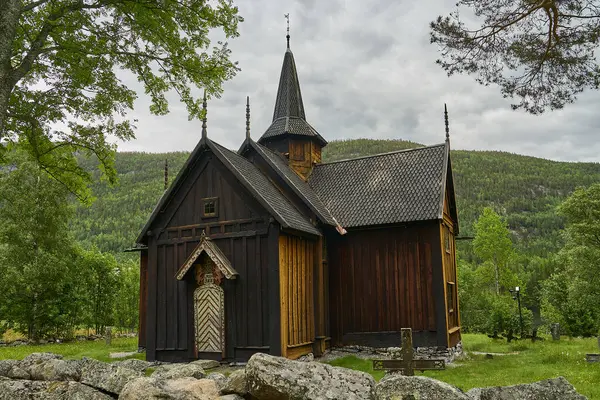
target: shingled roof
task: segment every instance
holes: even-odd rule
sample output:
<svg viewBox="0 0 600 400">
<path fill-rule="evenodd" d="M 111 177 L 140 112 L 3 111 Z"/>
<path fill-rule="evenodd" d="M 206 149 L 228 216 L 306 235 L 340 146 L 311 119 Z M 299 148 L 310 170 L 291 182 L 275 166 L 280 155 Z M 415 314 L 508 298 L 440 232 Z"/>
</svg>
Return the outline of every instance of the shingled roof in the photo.
<svg viewBox="0 0 600 400">
<path fill-rule="evenodd" d="M 258 168 L 248 160 L 234 152 L 218 144 L 212 142 L 215 154 L 220 155 L 226 160 L 225 164 L 229 167 L 234 169 L 234 173 L 242 182 L 246 187 L 267 209 L 280 223 L 283 228 L 290 228 L 320 236 L 321 234 L 319 230 L 311 224 L 309 220 L 298 211 L 290 202 Z"/>
<path fill-rule="evenodd" d="M 279 154 L 271 150 L 264 146 L 257 143 L 250 139 L 245 141 L 238 152 L 240 154 L 244 154 L 245 151 L 251 148 L 256 152 L 289 187 L 317 216 L 324 224 L 332 226 L 338 226 L 338 223 L 316 194 L 305 181 L 298 176 L 288 165 L 288 161 Z"/>
<path fill-rule="evenodd" d="M 297 135 L 311 137 L 315 138 L 323 147 L 328 143 L 306 120 L 299 82 L 293 54 L 289 48 L 287 48 L 284 57 L 274 111 L 272 124 L 269 127 L 258 141 L 262 144 L 270 139 L 284 135 Z"/>
<path fill-rule="evenodd" d="M 290 202 L 258 168 L 249 161 L 236 153 L 204 137 L 199 142 L 170 186 L 163 194 L 136 240 L 138 244 L 144 243 L 147 232 L 160 212 L 165 206 L 169 198 L 174 195 L 178 188 L 189 173 L 196 160 L 205 149 L 210 149 L 217 157 L 236 177 L 259 202 L 280 224 L 283 228 L 292 229 L 320 236 L 320 231 L 290 203 Z"/>
<path fill-rule="evenodd" d="M 407 150 L 316 165 L 309 179 L 309 184 L 340 224 L 345 228 L 437 219 L 442 218 L 444 194 L 449 154 L 449 143 Z"/>
</svg>

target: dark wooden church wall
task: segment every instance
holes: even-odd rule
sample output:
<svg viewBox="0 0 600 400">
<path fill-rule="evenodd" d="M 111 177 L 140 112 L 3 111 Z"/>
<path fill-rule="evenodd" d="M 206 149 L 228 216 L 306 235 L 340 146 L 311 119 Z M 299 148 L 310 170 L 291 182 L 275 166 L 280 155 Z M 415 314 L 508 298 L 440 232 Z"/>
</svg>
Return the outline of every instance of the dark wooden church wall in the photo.
<svg viewBox="0 0 600 400">
<path fill-rule="evenodd" d="M 349 231 L 347 235 L 337 237 L 333 235 L 328 238 L 329 261 L 331 334 L 334 346 L 354 344 L 385 347 L 400 344 L 400 329 L 408 327 L 413 328 L 415 345 L 439 345 L 437 332 L 442 326 L 436 318 L 436 305 L 444 306 L 443 292 L 435 291 L 434 274 L 441 280 L 441 261 L 439 251 L 439 225 L 436 221 L 403 227 Z"/>
<path fill-rule="evenodd" d="M 224 279 L 222 283 L 225 292 L 226 358 L 247 359 L 248 352 L 269 351 L 270 327 L 267 296 L 268 290 L 268 276 L 267 271 L 269 251 L 268 230 L 270 218 L 266 211 L 250 196 L 231 173 L 217 160 L 213 158 L 196 167 L 182 185 L 163 214 L 159 216 L 151 228 L 157 237 L 151 236 L 149 243 L 147 346 L 147 359 L 182 360 L 194 358 L 193 295 L 196 285 L 192 272 L 182 281 L 178 281 L 175 277 L 177 271 L 188 257 L 199 242 L 203 230 L 226 255 L 239 275 L 235 280 Z M 208 197 L 218 197 L 218 216 L 202 219 L 201 200 Z"/>
<path fill-rule="evenodd" d="M 148 284 L 147 286 L 148 253 L 147 249 L 140 252 L 140 283 L 139 306 L 138 336 L 138 348 L 146 348 L 146 324 L 147 294 Z"/>
</svg>

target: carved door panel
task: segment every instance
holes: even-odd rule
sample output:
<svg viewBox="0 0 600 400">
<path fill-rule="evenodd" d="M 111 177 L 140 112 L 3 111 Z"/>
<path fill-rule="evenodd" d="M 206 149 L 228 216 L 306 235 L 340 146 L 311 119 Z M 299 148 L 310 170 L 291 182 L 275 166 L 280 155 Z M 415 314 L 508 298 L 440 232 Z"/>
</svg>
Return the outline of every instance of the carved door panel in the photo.
<svg viewBox="0 0 600 400">
<path fill-rule="evenodd" d="M 224 307 L 224 291 L 220 286 L 214 283 L 212 266 L 204 266 L 203 283 L 194 291 L 194 309 L 195 331 L 195 340 L 197 352 L 216 352 L 223 353 L 224 349 L 225 328 Z"/>
</svg>

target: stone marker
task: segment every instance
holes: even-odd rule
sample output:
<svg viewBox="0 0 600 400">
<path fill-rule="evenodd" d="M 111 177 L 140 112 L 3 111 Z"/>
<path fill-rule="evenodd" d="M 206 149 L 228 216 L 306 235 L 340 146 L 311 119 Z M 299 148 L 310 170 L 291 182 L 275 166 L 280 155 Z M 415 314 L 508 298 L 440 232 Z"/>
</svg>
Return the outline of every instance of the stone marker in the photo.
<svg viewBox="0 0 600 400">
<path fill-rule="evenodd" d="M 560 340 L 560 325 L 557 323 L 552 323 L 550 328 L 552 337 L 553 340 L 556 341 Z"/>
<path fill-rule="evenodd" d="M 105 327 L 105 342 L 107 346 L 109 346 L 111 345 L 111 341 L 112 335 L 111 328 L 112 327 L 109 326 Z"/>
<path fill-rule="evenodd" d="M 412 344 L 412 330 L 409 328 L 401 328 L 402 340 L 402 359 L 382 360 L 373 360 L 373 369 L 376 370 L 399 371 L 406 376 L 414 376 L 414 370 L 418 370 L 422 371 L 427 370 L 441 370 L 445 369 L 445 360 L 441 359 L 417 360 L 414 359 L 414 350 Z"/>
</svg>

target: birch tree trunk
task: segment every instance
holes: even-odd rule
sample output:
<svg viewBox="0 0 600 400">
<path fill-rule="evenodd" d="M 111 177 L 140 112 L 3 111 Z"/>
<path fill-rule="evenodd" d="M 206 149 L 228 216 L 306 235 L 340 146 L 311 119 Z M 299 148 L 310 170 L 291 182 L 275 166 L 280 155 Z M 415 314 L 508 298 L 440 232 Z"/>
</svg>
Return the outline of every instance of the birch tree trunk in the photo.
<svg viewBox="0 0 600 400">
<path fill-rule="evenodd" d="M 21 0 L 1 0 L 0 3 L 0 139 L 2 139 L 5 125 L 8 104 L 11 92 L 14 86 L 13 70 L 11 64 L 12 48 L 15 36 L 21 8 Z"/>
</svg>

